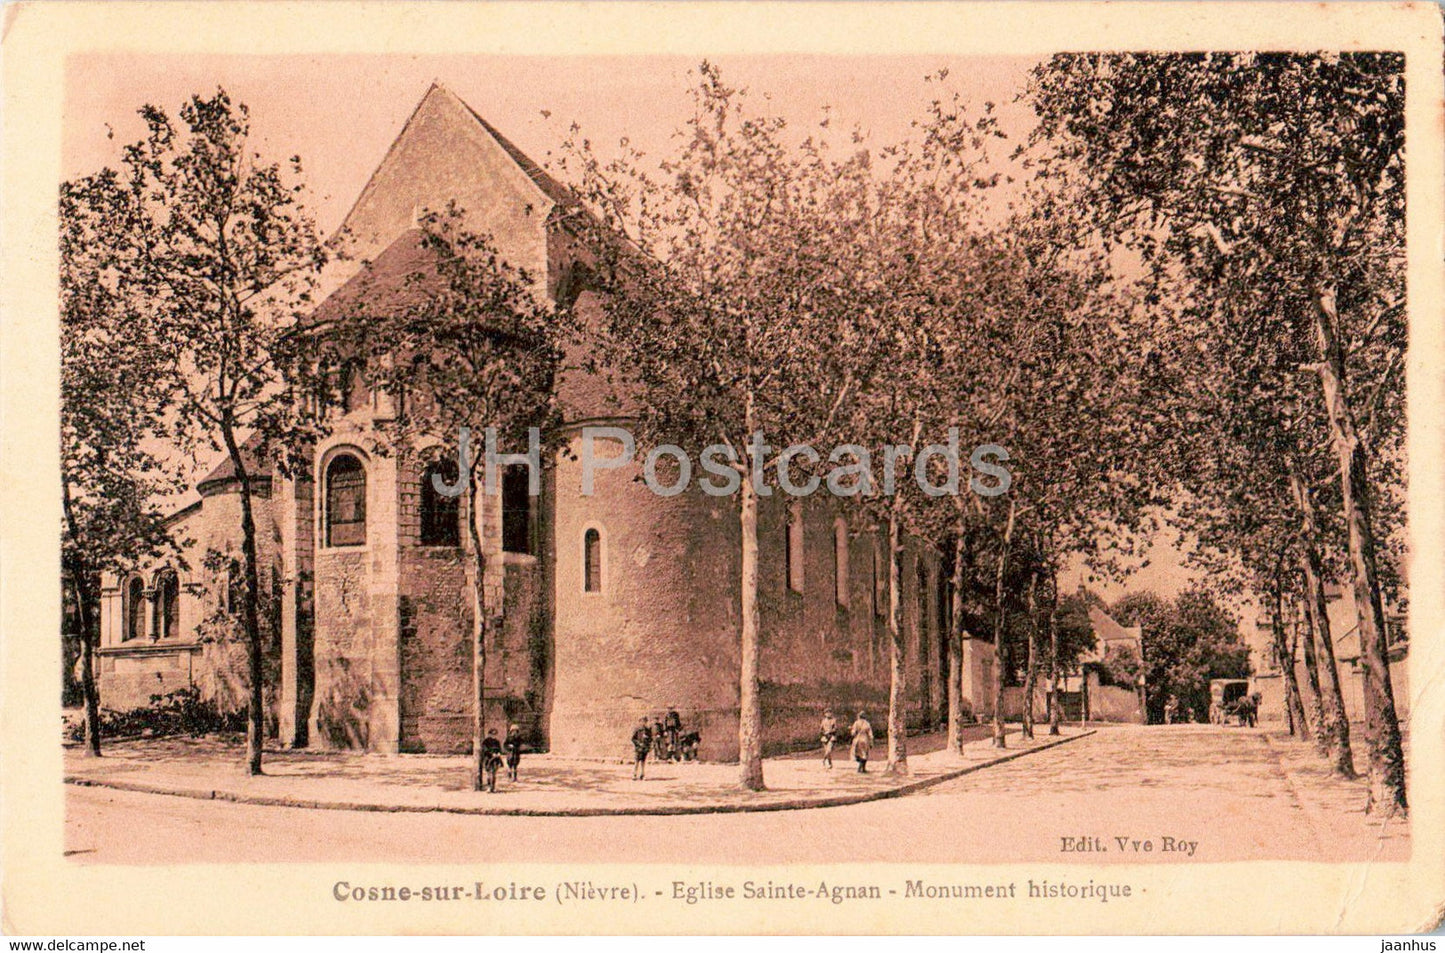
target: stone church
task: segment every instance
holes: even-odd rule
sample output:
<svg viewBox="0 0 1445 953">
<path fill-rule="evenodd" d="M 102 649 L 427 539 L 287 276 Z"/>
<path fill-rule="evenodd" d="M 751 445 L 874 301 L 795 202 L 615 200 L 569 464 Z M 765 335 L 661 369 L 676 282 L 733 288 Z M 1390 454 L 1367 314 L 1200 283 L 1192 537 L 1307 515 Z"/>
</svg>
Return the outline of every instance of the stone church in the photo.
<svg viewBox="0 0 1445 953">
<path fill-rule="evenodd" d="M 669 498 L 655 495 L 636 479 L 640 466 L 600 472 L 593 496 L 581 495 L 580 462 L 560 453 L 535 497 L 528 494 L 525 473 L 510 472 L 484 504 L 480 522 L 490 554 L 489 602 L 499 613 L 485 673 L 488 724 L 519 723 L 538 747 L 564 755 L 622 756 L 638 717 L 677 708 L 687 729 L 700 731 L 704 759 L 736 759 L 739 696 L 740 551 L 737 501 L 689 491 Z M 269 712 L 282 743 L 390 752 L 459 752 L 468 747 L 473 710 L 470 591 L 465 572 L 465 503 L 430 490 L 433 464 L 378 450 L 376 423 L 392 412 L 384 395 L 351 391 L 305 475 L 288 480 L 252 445 L 267 651 Z M 760 506 L 761 675 L 767 749 L 815 741 L 820 709 L 831 705 L 844 722 L 861 707 L 880 725 L 887 711 L 888 672 L 886 539 L 846 523 L 829 498 L 817 495 L 792 505 L 775 497 Z M 405 280 L 419 256 L 418 210 L 460 206 L 474 231 L 489 233 L 510 262 L 546 279 L 548 295 L 572 294 L 579 312 L 596 314 L 600 303 L 576 279 L 575 198 L 453 93 L 433 85 L 407 121 L 345 219 L 360 268 L 320 309 L 358 292 Z M 244 651 L 214 634 L 238 604 L 239 506 L 235 474 L 226 462 L 197 483 L 195 500 L 172 517 L 177 538 L 186 540 L 185 560 L 104 582 L 100 660 L 102 703 L 116 710 L 147 704 L 151 696 L 194 685 L 223 705 L 244 705 Z M 948 588 L 936 552 L 909 542 L 902 571 L 909 721 L 934 724 L 946 713 Z M 572 375 L 558 384 L 571 415 L 562 434 L 575 447 L 584 424 L 627 425 L 598 379 Z M 992 700 L 991 646 L 970 640 L 965 647 L 964 693 L 981 716 Z"/>
</svg>

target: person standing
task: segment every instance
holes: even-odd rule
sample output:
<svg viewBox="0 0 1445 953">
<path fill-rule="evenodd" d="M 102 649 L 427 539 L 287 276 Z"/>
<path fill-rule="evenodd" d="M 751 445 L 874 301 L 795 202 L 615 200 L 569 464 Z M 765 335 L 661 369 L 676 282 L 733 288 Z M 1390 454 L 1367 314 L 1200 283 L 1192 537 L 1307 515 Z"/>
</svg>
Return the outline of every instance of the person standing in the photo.
<svg viewBox="0 0 1445 953">
<path fill-rule="evenodd" d="M 860 711 L 851 727 L 851 753 L 857 764 L 858 773 L 866 773 L 866 766 L 873 741 L 873 733 L 870 722 L 867 720 L 865 712 Z"/>
<path fill-rule="evenodd" d="M 826 769 L 832 769 L 832 753 L 837 737 L 837 723 L 830 708 L 825 709 L 820 727 L 820 739 L 823 751 L 823 763 Z"/>
<path fill-rule="evenodd" d="M 678 743 L 682 725 L 679 713 L 670 706 L 664 721 L 664 728 L 666 735 L 667 756 L 669 760 L 676 760 L 680 758 Z"/>
<path fill-rule="evenodd" d="M 632 734 L 631 739 L 634 749 L 633 780 L 643 780 L 645 775 L 645 762 L 652 745 L 652 735 L 646 715 L 639 719 L 638 725 Z"/>
<path fill-rule="evenodd" d="M 517 724 L 510 724 L 507 734 L 503 742 L 503 749 L 506 755 L 506 762 L 509 780 L 514 782 L 518 780 L 518 772 L 523 745 L 522 734 Z"/>
</svg>

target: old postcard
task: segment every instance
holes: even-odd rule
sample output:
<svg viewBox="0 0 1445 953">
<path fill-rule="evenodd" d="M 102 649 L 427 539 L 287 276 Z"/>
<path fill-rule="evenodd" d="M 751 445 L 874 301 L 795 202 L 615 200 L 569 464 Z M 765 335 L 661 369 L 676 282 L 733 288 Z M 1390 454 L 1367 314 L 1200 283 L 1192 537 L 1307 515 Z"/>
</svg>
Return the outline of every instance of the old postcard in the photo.
<svg viewBox="0 0 1445 953">
<path fill-rule="evenodd" d="M 1418 932 L 1437 924 L 1445 899 L 1445 588 L 1442 584 L 1442 58 L 1440 10 L 1429 4 L 208 4 L 14 3 L 5 12 L 3 425 L 4 925 L 12 934 Z"/>
</svg>

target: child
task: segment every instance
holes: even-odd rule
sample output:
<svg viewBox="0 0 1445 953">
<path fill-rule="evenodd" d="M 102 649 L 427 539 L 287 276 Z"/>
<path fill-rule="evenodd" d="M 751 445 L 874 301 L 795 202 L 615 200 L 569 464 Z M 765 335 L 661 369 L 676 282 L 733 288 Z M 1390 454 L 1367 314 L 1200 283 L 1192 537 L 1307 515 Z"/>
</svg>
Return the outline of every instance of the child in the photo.
<svg viewBox="0 0 1445 953">
<path fill-rule="evenodd" d="M 832 769 L 832 752 L 837 738 L 837 724 L 831 709 L 825 709 L 821 724 L 821 734 L 820 738 L 823 750 L 823 763 L 826 769 Z"/>
<path fill-rule="evenodd" d="M 519 725 L 513 724 L 509 726 L 507 735 L 503 743 L 503 748 L 506 753 L 506 762 L 509 780 L 514 782 L 518 780 L 518 769 L 521 757 L 523 742 Z"/>
<path fill-rule="evenodd" d="M 632 734 L 631 739 L 634 749 L 633 780 L 643 780 L 645 775 L 645 762 L 652 744 L 652 733 L 648 726 L 648 720 L 646 716 L 642 716 L 637 727 Z"/>
<path fill-rule="evenodd" d="M 483 786 L 489 793 L 495 791 L 497 769 L 502 760 L 502 747 L 495 728 L 491 728 L 482 743 L 483 767 Z"/>
</svg>

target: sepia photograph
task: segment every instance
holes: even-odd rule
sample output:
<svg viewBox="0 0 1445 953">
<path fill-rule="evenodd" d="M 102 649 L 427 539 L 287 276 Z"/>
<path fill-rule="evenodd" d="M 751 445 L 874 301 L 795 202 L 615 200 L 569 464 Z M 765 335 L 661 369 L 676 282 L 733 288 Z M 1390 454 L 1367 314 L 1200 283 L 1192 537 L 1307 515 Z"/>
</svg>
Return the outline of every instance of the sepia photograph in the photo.
<svg viewBox="0 0 1445 953">
<path fill-rule="evenodd" d="M 50 468 L 6 467 L 6 533 L 7 593 L 52 593 L 3 625 L 7 676 L 37 707 L 6 703 L 6 744 L 24 732 L 44 758 L 6 789 L 40 787 L 55 829 L 19 852 L 7 820 L 7 921 L 24 926 L 64 883 L 174 883 L 204 871 L 274 871 L 279 920 L 239 932 L 971 932 L 1030 922 L 1039 932 L 1201 932 L 1169 877 L 1199 877 L 1253 903 L 1224 932 L 1428 931 L 1445 899 L 1441 864 L 1440 281 L 1440 15 L 1434 6 L 1320 8 L 1318 25 L 1358 39 L 1279 41 L 1267 25 L 1302 18 L 1304 4 L 1243 5 L 1263 28 L 1229 42 L 1129 23 L 1137 42 L 1066 37 L 1098 7 L 1023 3 L 1007 14 L 944 4 L 911 23 L 978 21 L 988 42 L 867 44 L 867 13 L 906 24 L 912 9 L 854 5 L 846 45 L 776 46 L 708 28 L 719 7 L 523 7 L 452 7 L 458 41 L 240 42 L 263 22 L 324 13 L 222 4 L 175 14 L 204 27 L 195 44 L 54 41 L 43 58 L 54 152 L 26 172 L 33 311 L 7 306 L 6 457 L 32 438 Z M 615 13 L 621 42 L 507 46 L 532 15 L 571 38 Z M 7 53 L 41 48 L 26 18 L 62 16 L 42 3 L 7 9 Z M 95 930 L 169 932 L 142 901 L 127 914 L 88 914 Z M 1323 888 L 1295 910 L 1311 871 L 1396 900 L 1378 908 Z M 741 5 L 807 34 L 824 10 Z M 594 918 L 625 906 L 666 916 L 603 927 Z M 16 320 L 51 340 L 44 352 L 16 349 Z M 423 7 L 353 6 L 401 26 Z M 1055 27 L 1017 42 L 1023 12 Z M 68 20 L 93 28 L 104 18 L 82 3 Z"/>
</svg>

